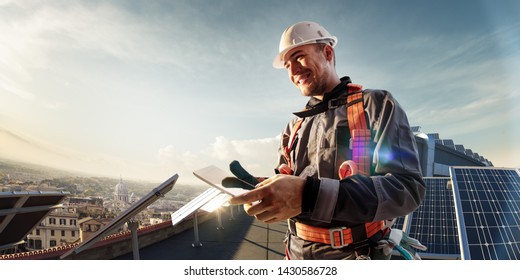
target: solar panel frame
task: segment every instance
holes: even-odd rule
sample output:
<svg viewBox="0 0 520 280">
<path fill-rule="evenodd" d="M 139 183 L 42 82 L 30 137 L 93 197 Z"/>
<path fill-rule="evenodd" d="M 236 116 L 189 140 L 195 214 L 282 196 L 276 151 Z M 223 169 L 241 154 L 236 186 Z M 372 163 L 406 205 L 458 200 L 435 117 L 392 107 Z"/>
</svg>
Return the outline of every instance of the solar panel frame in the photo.
<svg viewBox="0 0 520 280">
<path fill-rule="evenodd" d="M 459 236 L 461 247 L 461 259 L 502 260 L 509 260 L 520 259 L 520 173 L 518 169 L 510 168 L 480 167 L 450 167 L 450 171 L 453 181 L 453 189 L 457 218 L 459 226 Z"/>
</svg>

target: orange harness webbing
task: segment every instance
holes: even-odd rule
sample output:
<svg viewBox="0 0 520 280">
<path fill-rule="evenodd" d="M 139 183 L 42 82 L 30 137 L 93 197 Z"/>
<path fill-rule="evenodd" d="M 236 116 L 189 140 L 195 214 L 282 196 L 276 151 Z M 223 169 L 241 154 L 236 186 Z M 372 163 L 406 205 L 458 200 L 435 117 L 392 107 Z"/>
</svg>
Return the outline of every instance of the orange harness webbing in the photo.
<svg viewBox="0 0 520 280">
<path fill-rule="evenodd" d="M 329 244 L 334 248 L 341 248 L 349 245 L 364 240 L 354 240 L 351 228 L 342 227 L 336 228 L 324 228 L 316 227 L 296 222 L 295 221 L 296 232 L 294 233 L 299 237 L 303 239 L 308 241 Z M 384 227 L 384 221 L 375 221 L 377 222 L 365 223 L 366 237 L 369 238 L 374 235 Z"/>
<path fill-rule="evenodd" d="M 290 170 L 283 172 L 285 171 L 281 170 L 280 169 L 281 173 L 288 174 L 292 174 L 293 167 L 292 165 L 292 161 L 290 157 L 291 152 L 294 147 L 293 146 L 295 143 L 296 136 L 298 131 L 300 128 L 303 121 L 303 118 L 297 120 L 293 127 L 291 135 L 289 139 L 288 145 L 285 148 L 284 153 L 284 157 L 288 165 L 289 169 Z"/>
<path fill-rule="evenodd" d="M 358 174 L 369 176 L 370 174 L 370 145 L 371 133 L 368 127 L 365 115 L 364 108 L 363 97 L 360 85 L 353 85 L 352 88 L 358 91 L 347 96 L 347 114 L 349 129 L 351 132 L 351 142 L 350 144 L 352 152 L 352 161 L 356 164 Z M 349 86 L 349 94 L 351 88 Z"/>
</svg>

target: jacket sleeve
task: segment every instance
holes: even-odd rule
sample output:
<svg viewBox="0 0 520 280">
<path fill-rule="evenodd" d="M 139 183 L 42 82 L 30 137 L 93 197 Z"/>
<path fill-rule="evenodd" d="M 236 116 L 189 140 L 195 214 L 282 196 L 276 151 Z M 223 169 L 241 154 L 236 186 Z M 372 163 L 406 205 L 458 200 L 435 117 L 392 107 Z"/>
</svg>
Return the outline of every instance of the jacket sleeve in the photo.
<svg viewBox="0 0 520 280">
<path fill-rule="evenodd" d="M 422 178 L 415 139 L 409 125 L 405 112 L 389 92 L 379 90 L 365 92 L 364 101 L 369 123 L 374 140 L 373 167 L 375 171 L 372 176 L 353 175 L 340 181 L 326 178 L 319 179 L 309 178 L 305 187 L 302 205 L 302 211 L 310 213 L 313 220 L 330 223 L 334 221 L 349 223 L 362 223 L 395 218 L 412 212 L 420 205 L 425 193 L 425 187 Z"/>
</svg>

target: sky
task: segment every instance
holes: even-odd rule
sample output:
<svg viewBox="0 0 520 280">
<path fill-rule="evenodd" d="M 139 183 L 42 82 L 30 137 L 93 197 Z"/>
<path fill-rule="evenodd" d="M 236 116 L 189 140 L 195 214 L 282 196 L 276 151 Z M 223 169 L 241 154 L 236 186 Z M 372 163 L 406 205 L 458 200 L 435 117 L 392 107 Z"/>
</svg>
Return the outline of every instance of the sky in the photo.
<svg viewBox="0 0 520 280">
<path fill-rule="evenodd" d="M 194 170 L 213 164 L 225 169 L 232 160 L 238 160 L 252 173 L 258 176 L 271 176 L 276 165 L 279 136 L 286 124 L 307 101 L 289 81 L 286 71 L 272 68 L 282 30 L 297 22 L 307 20 L 318 22 L 339 39 L 336 48 L 337 69 L 339 76 L 350 76 L 354 82 L 369 88 L 389 90 L 406 111 L 411 126 L 420 126 L 425 133 L 435 132 L 478 153 L 499 167 L 520 167 L 519 123 L 520 115 L 520 2 L 503 0 L 445 1 L 326 1 L 135 1 L 23 1 L 0 0 L 0 143 L 0 157 L 96 175 L 160 182 L 179 173 L 179 183 L 192 184 L 201 183 L 191 174 Z"/>
</svg>

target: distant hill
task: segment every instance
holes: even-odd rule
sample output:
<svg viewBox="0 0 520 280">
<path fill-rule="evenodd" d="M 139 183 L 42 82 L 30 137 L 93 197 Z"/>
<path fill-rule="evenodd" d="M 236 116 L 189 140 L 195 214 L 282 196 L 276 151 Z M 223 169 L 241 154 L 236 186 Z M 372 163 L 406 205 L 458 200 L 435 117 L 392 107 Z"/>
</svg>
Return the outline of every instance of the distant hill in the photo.
<svg viewBox="0 0 520 280">
<path fill-rule="evenodd" d="M 43 166 L 29 163 L 24 163 L 0 158 L 0 179 L 9 176 L 11 180 L 30 181 L 37 182 L 42 180 L 55 178 L 77 176 L 89 176 L 86 174 L 82 174 L 65 171 Z"/>
<path fill-rule="evenodd" d="M 62 190 L 70 192 L 71 195 L 88 196 L 111 197 L 114 187 L 118 184 L 120 179 L 116 177 L 111 178 L 105 177 L 101 177 L 89 174 L 82 174 L 78 172 L 71 172 L 29 163 L 24 163 L 0 158 L 0 182 L 8 177 L 10 181 L 32 182 L 33 184 L 46 183 L 55 186 Z M 201 192 L 208 187 L 204 185 L 198 186 L 188 186 L 176 185 L 174 189 L 165 196 L 170 199 L 185 201 L 190 198 Z M 129 191 L 135 193 L 136 197 L 141 197 L 153 190 L 159 183 L 143 181 L 127 180 L 123 177 L 123 180 Z"/>
</svg>

